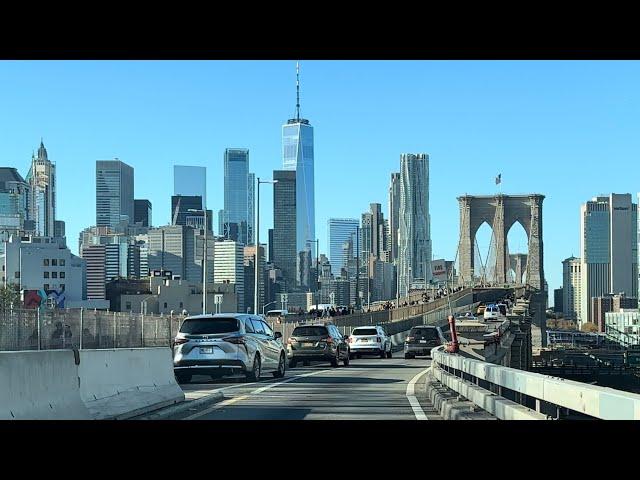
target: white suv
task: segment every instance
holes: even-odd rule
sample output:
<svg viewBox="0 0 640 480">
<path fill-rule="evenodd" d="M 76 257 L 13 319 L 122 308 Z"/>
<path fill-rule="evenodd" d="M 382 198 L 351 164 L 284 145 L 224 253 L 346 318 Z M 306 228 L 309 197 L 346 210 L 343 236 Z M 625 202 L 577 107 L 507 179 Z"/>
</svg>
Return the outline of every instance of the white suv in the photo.
<svg viewBox="0 0 640 480">
<path fill-rule="evenodd" d="M 358 327 L 353 330 L 348 338 L 351 359 L 355 356 L 360 359 L 362 354 L 373 354 L 378 355 L 382 358 L 392 358 L 392 344 L 391 339 L 380 326 L 368 326 L 366 327 Z"/>
</svg>

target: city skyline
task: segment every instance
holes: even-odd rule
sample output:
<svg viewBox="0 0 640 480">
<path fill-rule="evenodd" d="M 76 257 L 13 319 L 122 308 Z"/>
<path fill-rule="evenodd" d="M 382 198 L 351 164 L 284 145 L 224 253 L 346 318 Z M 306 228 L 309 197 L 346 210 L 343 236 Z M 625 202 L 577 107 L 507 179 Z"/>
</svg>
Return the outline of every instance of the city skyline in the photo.
<svg viewBox="0 0 640 480">
<path fill-rule="evenodd" d="M 633 168 L 638 141 L 633 134 L 639 121 L 633 113 L 640 100 L 633 86 L 640 77 L 640 67 L 634 62 L 304 62 L 304 111 L 316 127 L 316 237 L 320 239 L 320 252 L 328 253 L 326 222 L 331 217 L 358 217 L 370 203 L 382 203 L 385 218 L 389 217 L 386 198 L 390 173 L 397 170 L 397 159 L 402 152 L 419 151 L 429 154 L 433 257 L 454 259 L 458 237 L 457 194 L 496 194 L 493 178 L 501 172 L 503 193 L 537 192 L 546 195 L 544 224 L 547 237 L 560 228 L 567 229 L 562 242 L 545 242 L 545 269 L 550 291 L 562 284 L 562 260 L 579 251 L 579 205 L 603 192 L 630 193 L 635 196 L 639 188 L 633 175 L 621 179 L 616 170 L 598 169 L 598 176 L 580 167 L 610 159 L 625 168 Z M 65 221 L 71 251 L 79 231 L 95 223 L 94 161 L 116 157 L 136 169 L 136 197 L 149 199 L 158 213 L 153 225 L 170 224 L 168 208 L 173 165 L 186 163 L 208 167 L 208 207 L 215 211 L 223 207 L 221 164 L 224 148 L 239 144 L 251 149 L 255 175 L 265 178 L 281 166 L 281 124 L 293 112 L 293 62 L 164 62 L 135 63 L 113 62 L 2 62 L 4 88 L 0 98 L 6 106 L 0 126 L 7 136 L 0 144 L 2 165 L 14 167 L 26 177 L 32 151 L 42 136 L 57 168 L 56 219 Z M 190 133 L 178 126 L 179 120 L 203 108 L 195 100 L 204 99 L 204 107 L 213 106 L 213 120 L 188 122 Z M 265 239 L 273 223 L 268 197 L 262 209 L 260 238 Z M 238 73 L 238 86 L 214 77 L 221 68 Z M 175 86 L 156 79 L 166 70 L 176 73 Z M 246 105 L 234 109 L 234 92 L 244 91 Z M 33 73 L 49 69 L 59 74 L 55 79 Z M 252 129 L 238 128 L 243 119 L 252 121 Z M 261 83 L 250 79 L 252 73 L 265 75 Z M 377 80 L 365 85 L 359 80 L 378 76 Z M 48 78 L 47 88 L 39 86 L 40 78 Z M 160 98 L 162 109 L 149 103 Z M 195 76 L 203 70 L 206 81 Z M 147 91 L 141 87 L 154 78 Z M 123 110 L 132 118 L 120 118 Z M 187 94 L 192 85 L 196 94 Z"/>
</svg>

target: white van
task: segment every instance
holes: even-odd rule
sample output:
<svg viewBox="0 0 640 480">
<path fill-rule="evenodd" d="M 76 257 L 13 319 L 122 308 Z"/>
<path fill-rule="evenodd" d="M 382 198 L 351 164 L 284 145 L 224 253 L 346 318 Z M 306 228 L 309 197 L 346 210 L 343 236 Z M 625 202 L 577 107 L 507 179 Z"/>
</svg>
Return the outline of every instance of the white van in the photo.
<svg viewBox="0 0 640 480">
<path fill-rule="evenodd" d="M 488 320 L 497 320 L 499 317 L 501 313 L 499 307 L 495 304 L 490 304 L 485 308 L 483 317 L 485 321 Z"/>
</svg>

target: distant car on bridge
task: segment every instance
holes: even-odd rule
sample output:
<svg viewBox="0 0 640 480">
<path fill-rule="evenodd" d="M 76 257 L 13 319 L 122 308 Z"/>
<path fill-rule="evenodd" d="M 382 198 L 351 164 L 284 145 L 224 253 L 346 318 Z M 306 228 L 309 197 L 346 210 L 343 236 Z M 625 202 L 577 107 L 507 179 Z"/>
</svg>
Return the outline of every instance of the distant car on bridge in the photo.
<svg viewBox="0 0 640 480">
<path fill-rule="evenodd" d="M 404 342 L 404 359 L 410 359 L 415 358 L 417 355 L 428 356 L 430 357 L 432 348 L 445 344 L 446 340 L 442 331 L 439 327 L 428 325 L 413 326 Z"/>
<path fill-rule="evenodd" d="M 356 356 L 359 358 L 364 354 L 369 354 L 378 355 L 382 358 L 392 358 L 392 344 L 391 339 L 386 333 L 382 327 L 378 326 L 371 326 L 369 327 L 358 327 L 354 329 L 348 339 L 349 344 L 351 351 L 351 357 Z"/>
</svg>

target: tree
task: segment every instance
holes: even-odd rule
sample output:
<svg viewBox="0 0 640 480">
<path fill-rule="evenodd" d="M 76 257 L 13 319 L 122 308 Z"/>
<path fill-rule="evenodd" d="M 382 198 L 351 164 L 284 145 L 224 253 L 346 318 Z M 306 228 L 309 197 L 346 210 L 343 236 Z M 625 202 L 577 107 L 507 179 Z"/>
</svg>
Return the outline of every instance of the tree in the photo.
<svg viewBox="0 0 640 480">
<path fill-rule="evenodd" d="M 581 330 L 582 331 L 591 333 L 598 332 L 598 327 L 595 323 L 589 322 L 587 322 L 582 325 Z"/>
<path fill-rule="evenodd" d="M 10 284 L 7 286 L 0 286 L 0 310 L 8 310 L 12 307 L 17 308 L 21 306 L 21 297 L 20 293 L 19 286 L 15 284 Z"/>
</svg>

